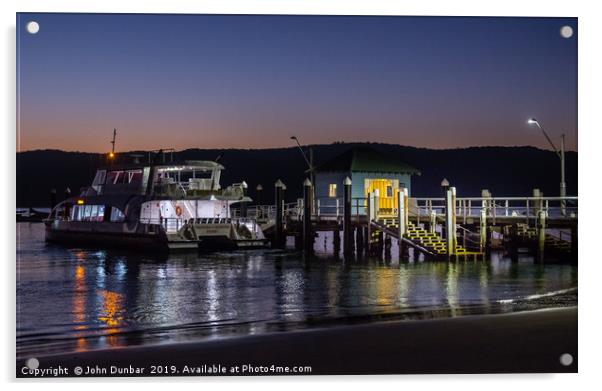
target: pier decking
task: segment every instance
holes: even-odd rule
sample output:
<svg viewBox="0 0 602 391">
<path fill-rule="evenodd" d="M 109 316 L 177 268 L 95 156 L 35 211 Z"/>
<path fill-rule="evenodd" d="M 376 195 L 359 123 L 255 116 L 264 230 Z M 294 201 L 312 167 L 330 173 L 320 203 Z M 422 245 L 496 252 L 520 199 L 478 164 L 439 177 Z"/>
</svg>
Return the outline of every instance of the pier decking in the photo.
<svg viewBox="0 0 602 391">
<path fill-rule="evenodd" d="M 401 259 L 407 257 L 408 249 L 421 253 L 428 259 L 481 258 L 492 248 L 504 248 L 516 259 L 519 252 L 530 252 L 543 261 L 545 253 L 564 259 L 576 260 L 577 248 L 578 197 L 545 197 L 536 189 L 533 196 L 519 197 L 494 197 L 485 189 L 481 197 L 456 197 L 456 190 L 453 186 L 445 190 L 445 197 L 420 198 L 409 197 L 405 189 L 398 190 L 394 209 L 379 210 L 378 192 L 368 193 L 367 197 L 351 198 L 350 181 L 345 184 L 344 198 L 313 198 L 311 183 L 307 180 L 304 184 L 304 197 L 293 203 L 284 203 L 284 186 L 276 186 L 276 205 L 256 205 L 245 208 L 246 215 L 257 219 L 272 238 L 274 246 L 282 246 L 286 237 L 293 236 L 297 247 L 311 253 L 317 232 L 332 232 L 333 242 L 336 251 L 342 246 L 346 254 L 357 253 L 380 255 L 389 251 L 393 240 L 398 244 Z M 234 210 L 235 215 L 242 211 Z"/>
</svg>

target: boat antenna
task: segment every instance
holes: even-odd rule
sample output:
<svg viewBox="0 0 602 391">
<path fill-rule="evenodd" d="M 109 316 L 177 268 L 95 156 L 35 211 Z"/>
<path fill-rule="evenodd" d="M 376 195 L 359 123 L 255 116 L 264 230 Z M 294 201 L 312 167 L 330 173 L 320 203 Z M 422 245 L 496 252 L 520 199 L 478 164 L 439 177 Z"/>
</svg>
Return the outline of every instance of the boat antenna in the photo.
<svg viewBox="0 0 602 391">
<path fill-rule="evenodd" d="M 214 161 L 217 163 L 222 158 L 224 154 L 224 152 L 221 152 L 215 159 Z"/>
</svg>

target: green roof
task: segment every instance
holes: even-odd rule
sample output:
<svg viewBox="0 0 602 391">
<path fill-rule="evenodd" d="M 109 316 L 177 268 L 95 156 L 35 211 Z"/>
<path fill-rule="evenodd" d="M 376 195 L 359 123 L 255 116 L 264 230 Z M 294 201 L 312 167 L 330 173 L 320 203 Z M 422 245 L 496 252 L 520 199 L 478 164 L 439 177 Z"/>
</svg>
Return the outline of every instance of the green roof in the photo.
<svg viewBox="0 0 602 391">
<path fill-rule="evenodd" d="M 353 148 L 317 167 L 316 172 L 367 172 L 390 173 L 416 174 L 420 174 L 420 171 L 408 164 L 398 161 L 395 157 L 387 156 L 372 148 L 363 146 Z"/>
</svg>

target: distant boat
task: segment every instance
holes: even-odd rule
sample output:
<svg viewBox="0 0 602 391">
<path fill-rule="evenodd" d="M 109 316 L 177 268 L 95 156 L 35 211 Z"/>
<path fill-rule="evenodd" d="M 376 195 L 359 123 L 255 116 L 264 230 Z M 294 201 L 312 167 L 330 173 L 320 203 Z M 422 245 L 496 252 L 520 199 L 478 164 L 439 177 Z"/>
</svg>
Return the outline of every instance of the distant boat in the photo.
<svg viewBox="0 0 602 391">
<path fill-rule="evenodd" d="M 59 203 L 45 220 L 47 241 L 71 244 L 82 243 L 104 246 L 122 246 L 143 250 L 162 250 L 210 248 L 246 248 L 266 246 L 268 242 L 261 227 L 255 219 L 232 216 L 231 204 L 253 201 L 245 195 L 246 184 L 242 182 L 222 189 L 219 182 L 223 166 L 213 161 L 185 161 L 180 163 L 121 166 L 111 166 L 97 170 L 91 186 L 82 190 L 82 194 Z"/>
<path fill-rule="evenodd" d="M 16 222 L 41 222 L 48 216 L 50 212 L 50 208 L 17 208 L 16 213 Z"/>
</svg>

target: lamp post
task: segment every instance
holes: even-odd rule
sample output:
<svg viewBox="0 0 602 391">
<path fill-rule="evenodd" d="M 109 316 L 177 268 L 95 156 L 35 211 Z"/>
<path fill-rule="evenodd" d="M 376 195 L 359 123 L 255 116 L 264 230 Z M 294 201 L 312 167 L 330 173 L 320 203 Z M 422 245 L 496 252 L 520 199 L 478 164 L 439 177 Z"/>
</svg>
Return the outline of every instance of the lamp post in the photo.
<svg viewBox="0 0 602 391">
<path fill-rule="evenodd" d="M 314 204 L 316 202 L 315 191 L 315 179 L 313 161 L 313 152 L 311 148 L 309 148 L 309 158 L 308 158 L 299 141 L 296 136 L 291 136 L 290 139 L 295 141 L 307 165 L 310 172 L 310 180 L 312 184 L 312 199 Z M 315 205 L 312 205 L 312 210 L 313 210 Z"/>
<path fill-rule="evenodd" d="M 565 170 L 565 136 L 564 132 L 561 136 L 560 150 L 558 150 L 546 132 L 537 119 L 531 118 L 526 122 L 530 125 L 536 125 L 540 129 L 560 160 L 561 166 L 560 168 L 561 170 L 560 195 L 561 199 L 561 212 L 562 216 L 566 216 L 566 199 L 565 201 L 566 193 Z"/>
</svg>

